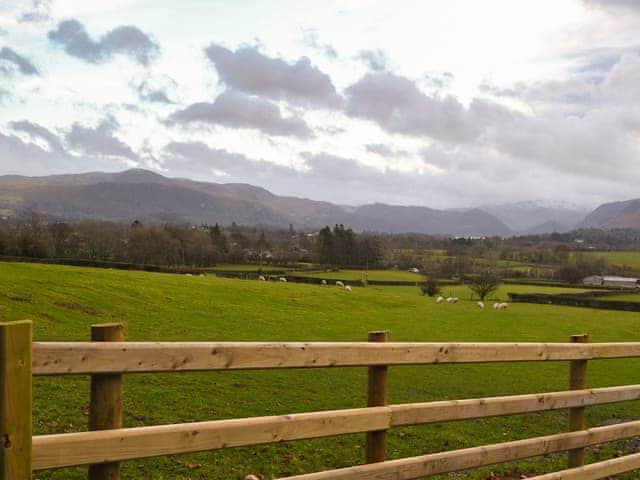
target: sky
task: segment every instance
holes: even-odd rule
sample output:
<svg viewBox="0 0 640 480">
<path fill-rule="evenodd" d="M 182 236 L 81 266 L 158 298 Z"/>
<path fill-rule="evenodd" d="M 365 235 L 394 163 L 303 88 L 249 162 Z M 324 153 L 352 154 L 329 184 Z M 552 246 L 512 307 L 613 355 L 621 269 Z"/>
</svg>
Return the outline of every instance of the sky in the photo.
<svg viewBox="0 0 640 480">
<path fill-rule="evenodd" d="M 275 193 L 353 205 L 375 202 L 443 208 L 458 208 L 532 200 L 590 208 L 604 202 L 640 197 L 640 23 L 640 0 L 536 0 L 312 1 L 112 0 L 108 2 L 64 0 L 0 0 L 0 174 L 43 175 L 146 168 L 168 176 L 224 183 L 239 182 L 261 186 Z"/>
</svg>

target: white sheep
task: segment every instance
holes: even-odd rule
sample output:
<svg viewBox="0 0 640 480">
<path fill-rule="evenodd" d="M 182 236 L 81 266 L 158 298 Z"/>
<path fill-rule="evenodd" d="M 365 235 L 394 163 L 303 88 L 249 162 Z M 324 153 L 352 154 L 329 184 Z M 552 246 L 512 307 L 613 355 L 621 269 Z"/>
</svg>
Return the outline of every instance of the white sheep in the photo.
<svg viewBox="0 0 640 480">
<path fill-rule="evenodd" d="M 445 299 L 443 298 L 445 297 L 439 296 L 438 298 L 437 296 L 436 303 L 439 304 L 443 303 Z"/>
<path fill-rule="evenodd" d="M 287 280 L 286 277 L 280 277 L 279 280 L 281 282 L 285 282 L 286 284 Z"/>
<path fill-rule="evenodd" d="M 499 303 L 497 309 L 500 310 L 504 310 L 508 308 L 508 303 Z"/>
<path fill-rule="evenodd" d="M 258 280 L 261 281 L 266 281 L 266 279 L 263 275 L 259 275 Z"/>
<path fill-rule="evenodd" d="M 351 286 L 349 285 L 347 285 L 344 287 L 346 291 L 351 292 L 352 290 Z"/>
<path fill-rule="evenodd" d="M 448 303 L 454 304 L 457 303 L 459 299 L 456 297 L 448 297 L 446 300 L 447 304 Z"/>
<path fill-rule="evenodd" d="M 501 305 L 497 302 L 494 302 L 493 307 L 496 311 L 497 310 L 499 305 Z"/>
<path fill-rule="evenodd" d="M 336 281 L 336 286 L 343 288 L 344 288 L 345 285 L 344 284 L 342 281 Z"/>
<path fill-rule="evenodd" d="M 478 308 L 483 309 L 485 308 L 485 304 L 481 301 L 478 301 L 477 304 Z"/>
<path fill-rule="evenodd" d="M 187 278 L 188 277 L 192 277 L 192 274 L 190 273 L 186 273 Z"/>
<path fill-rule="evenodd" d="M 327 281 L 324 279 L 322 279 L 320 283 L 322 286 L 326 286 L 327 285 Z"/>
</svg>

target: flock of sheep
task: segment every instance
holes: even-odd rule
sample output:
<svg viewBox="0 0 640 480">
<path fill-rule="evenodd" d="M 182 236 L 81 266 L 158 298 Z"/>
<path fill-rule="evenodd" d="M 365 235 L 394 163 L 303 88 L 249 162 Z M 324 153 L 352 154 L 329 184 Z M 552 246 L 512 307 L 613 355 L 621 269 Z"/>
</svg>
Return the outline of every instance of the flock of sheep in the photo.
<svg viewBox="0 0 640 480">
<path fill-rule="evenodd" d="M 352 288 L 350 285 L 346 285 L 341 281 L 336 281 L 336 286 L 343 289 L 348 292 L 352 292 Z M 323 286 L 328 286 L 326 279 L 322 279 L 319 284 Z M 286 283 L 288 278 L 284 277 L 279 277 L 278 281 Z M 262 275 L 261 274 L 258 278 L 259 281 L 266 281 L 266 277 Z"/>
<path fill-rule="evenodd" d="M 438 296 L 435 303 L 440 304 L 444 302 L 454 304 L 459 301 L 459 297 L 449 297 L 445 298 L 441 296 Z M 495 310 L 504 310 L 508 308 L 508 303 L 499 303 L 497 302 L 492 305 Z M 485 305 L 483 301 L 479 301 L 475 304 L 481 309 L 485 309 Z"/>
</svg>

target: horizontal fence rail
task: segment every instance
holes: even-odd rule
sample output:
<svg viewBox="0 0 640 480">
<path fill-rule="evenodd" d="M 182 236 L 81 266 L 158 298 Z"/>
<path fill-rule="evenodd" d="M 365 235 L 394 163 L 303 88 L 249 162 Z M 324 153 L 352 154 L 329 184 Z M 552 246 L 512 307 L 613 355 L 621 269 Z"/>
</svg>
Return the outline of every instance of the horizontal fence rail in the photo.
<svg viewBox="0 0 640 480">
<path fill-rule="evenodd" d="M 37 436 L 33 438 L 33 469 L 38 470 L 104 462 L 109 462 L 235 447 L 356 433 L 402 426 L 462 420 L 545 411 L 581 406 L 606 404 L 640 399 L 640 384 L 626 387 L 614 387 L 577 391 L 569 391 L 473 399 L 418 403 L 274 416 L 107 430 Z"/>
<path fill-rule="evenodd" d="M 184 371 L 296 368 L 432 364 L 583 360 L 640 357 L 640 342 L 579 344 L 571 343 L 426 343 L 392 342 L 383 343 L 349 342 L 274 343 L 266 342 L 33 342 L 33 375 L 97 374 L 102 373 L 142 373 Z"/>
<path fill-rule="evenodd" d="M 420 478 L 425 476 L 455 472 L 512 461 L 525 459 L 573 449 L 597 445 L 640 435 L 640 420 L 611 426 L 599 427 L 577 432 L 563 433 L 496 444 L 443 452 L 339 469 L 287 477 L 287 480 L 404 480 Z"/>
<path fill-rule="evenodd" d="M 640 436 L 640 420 L 586 429 L 583 410 L 589 406 L 640 400 L 640 384 L 589 389 L 586 382 L 587 362 L 594 359 L 640 358 L 640 342 L 612 343 L 588 343 L 588 335 L 574 335 L 569 343 L 514 343 L 388 342 L 388 332 L 370 332 L 368 342 L 125 342 L 122 324 L 93 325 L 91 342 L 31 342 L 31 322 L 0 323 L 0 439 L 4 439 L 4 448 L 0 448 L 0 480 L 29 480 L 33 471 L 89 465 L 89 480 L 120 480 L 120 462 L 136 459 L 366 432 L 364 465 L 287 477 L 292 480 L 404 480 L 460 471 L 568 450 L 568 470 L 535 477 L 539 480 L 588 480 L 640 469 L 640 454 L 584 466 L 584 449 L 591 446 Z M 138 373 L 368 366 L 367 407 L 280 415 L 128 428 L 122 428 L 122 374 Z M 388 379 L 387 371 L 390 366 L 468 363 L 563 361 L 570 362 L 569 391 L 387 405 Z M 396 427 L 549 411 L 568 409 L 568 431 L 551 435 L 386 461 L 387 430 Z M 33 436 L 31 432 L 32 399 L 31 380 L 34 375 L 91 375 L 90 431 Z"/>
<path fill-rule="evenodd" d="M 610 476 L 624 473 L 640 469 L 640 453 L 629 455 L 596 463 L 585 466 L 533 477 L 529 480 L 599 480 Z"/>
</svg>

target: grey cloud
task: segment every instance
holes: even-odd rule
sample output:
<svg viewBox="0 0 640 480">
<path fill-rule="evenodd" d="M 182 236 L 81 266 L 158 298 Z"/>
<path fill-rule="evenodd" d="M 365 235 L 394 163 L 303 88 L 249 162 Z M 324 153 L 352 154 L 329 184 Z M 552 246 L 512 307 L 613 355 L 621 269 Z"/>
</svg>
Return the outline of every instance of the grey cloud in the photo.
<svg viewBox="0 0 640 480">
<path fill-rule="evenodd" d="M 51 12 L 52 0 L 32 0 L 30 4 L 26 7 L 23 10 L 17 20 L 22 23 L 34 23 L 48 21 L 51 17 Z"/>
<path fill-rule="evenodd" d="M 389 61 L 384 51 L 380 49 L 373 50 L 362 50 L 358 53 L 357 58 L 364 63 L 367 67 L 373 71 L 377 72 L 387 70 Z"/>
<path fill-rule="evenodd" d="M 53 42 L 64 46 L 66 53 L 91 63 L 99 63 L 110 59 L 113 55 L 120 54 L 126 55 L 143 65 L 147 65 L 159 50 L 159 45 L 149 36 L 134 26 L 120 26 L 108 32 L 97 41 L 91 39 L 83 25 L 75 19 L 61 21 L 56 28 L 48 33 L 48 38 Z"/>
<path fill-rule="evenodd" d="M 5 46 L 0 51 L 0 71 L 3 71 L 3 61 L 8 64 L 17 69 L 24 75 L 39 75 L 38 69 L 25 57 L 19 54 L 12 49 Z M 8 67 L 4 67 L 5 73 L 9 71 Z"/>
<path fill-rule="evenodd" d="M 31 137 L 35 139 L 40 139 L 46 142 L 51 152 L 64 152 L 64 148 L 61 143 L 59 137 L 46 128 L 36 123 L 25 120 L 21 121 L 14 121 L 9 123 L 10 128 L 16 131 L 27 133 Z"/>
<path fill-rule="evenodd" d="M 588 6 L 592 6 L 607 9 L 620 9 L 638 12 L 640 12 L 640 3 L 636 0 L 583 0 L 583 3 Z"/>
<path fill-rule="evenodd" d="M 286 100 L 291 102 L 317 106 L 335 107 L 342 103 L 329 76 L 311 64 L 310 60 L 306 57 L 301 57 L 297 62 L 290 64 L 279 58 L 272 58 L 262 54 L 255 48 L 241 48 L 234 52 L 217 44 L 212 44 L 204 50 L 207 57 L 214 64 L 221 82 L 238 90 L 278 100 Z"/>
<path fill-rule="evenodd" d="M 382 157 L 393 158 L 405 157 L 410 155 L 408 151 L 404 150 L 398 150 L 387 145 L 378 143 L 379 144 L 369 144 L 365 145 L 365 149 L 370 153 L 374 153 Z"/>
<path fill-rule="evenodd" d="M 41 175 L 91 171 L 92 170 L 109 171 L 120 170 L 128 165 L 120 159 L 95 156 L 82 156 L 74 155 L 68 152 L 55 149 L 45 149 L 34 143 L 25 141 L 15 135 L 8 135 L 0 132 L 0 171 L 4 174 Z M 37 128 L 36 123 L 30 125 L 36 127 L 33 131 L 33 137 L 43 133 L 47 136 L 44 127 Z M 60 145 L 60 139 L 51 139 L 51 143 Z M 23 124 L 22 126 L 30 129 L 29 125 Z M 20 125 L 24 122 L 15 122 Z"/>
<path fill-rule="evenodd" d="M 234 91 L 226 91 L 219 95 L 212 104 L 203 102 L 193 104 L 184 109 L 174 113 L 169 118 L 169 122 L 180 123 L 190 123 L 195 122 L 221 125 L 232 128 L 247 128 L 256 129 L 268 134 L 278 136 L 292 136 L 300 138 L 308 138 L 313 135 L 311 130 L 302 118 L 294 117 L 283 117 L 277 105 L 261 98 L 250 96 Z"/>
<path fill-rule="evenodd" d="M 478 129 L 471 120 L 462 104 L 453 96 L 427 96 L 409 79 L 386 72 L 370 73 L 346 89 L 346 113 L 351 116 L 373 121 L 388 132 L 417 136 L 426 136 L 446 141 L 457 142 L 471 141 L 478 133 Z"/>
<path fill-rule="evenodd" d="M 339 55 L 335 48 L 331 45 L 320 41 L 318 35 L 317 31 L 313 29 L 308 29 L 303 31 L 303 43 L 311 48 L 317 52 L 331 59 L 337 59 Z"/>
<path fill-rule="evenodd" d="M 112 117 L 108 117 L 100 123 L 94 128 L 83 126 L 78 123 L 74 123 L 71 129 L 66 136 L 66 140 L 71 147 L 89 155 L 93 155 L 126 158 L 132 160 L 138 160 L 138 157 L 129 146 L 114 136 L 114 132 L 119 126 L 118 122 Z"/>
<path fill-rule="evenodd" d="M 146 101 L 154 103 L 173 104 L 174 102 L 169 97 L 166 86 L 162 86 L 152 85 L 149 81 L 145 80 L 135 87 L 140 99 Z M 172 85 L 176 82 L 171 81 Z"/>
</svg>

